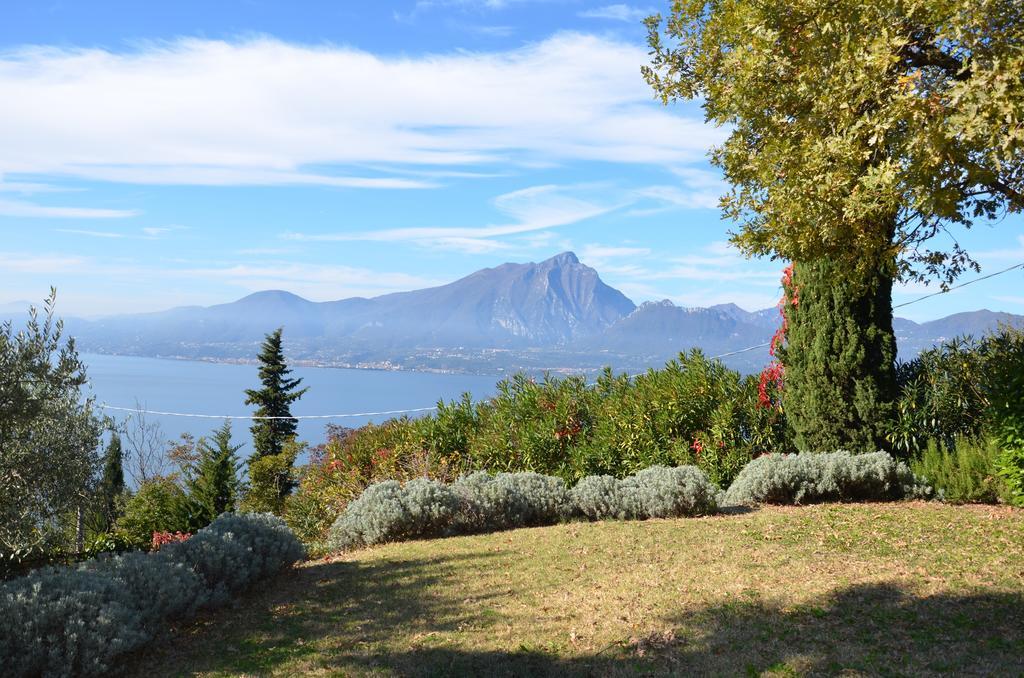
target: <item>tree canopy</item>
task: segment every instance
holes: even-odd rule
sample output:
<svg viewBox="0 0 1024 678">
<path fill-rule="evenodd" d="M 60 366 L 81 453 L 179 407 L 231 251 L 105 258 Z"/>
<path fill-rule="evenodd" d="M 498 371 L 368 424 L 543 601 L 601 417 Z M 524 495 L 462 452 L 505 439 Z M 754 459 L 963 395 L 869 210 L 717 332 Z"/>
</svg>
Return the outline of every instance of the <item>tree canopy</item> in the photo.
<svg viewBox="0 0 1024 678">
<path fill-rule="evenodd" d="M 722 200 L 723 214 L 741 224 L 731 239 L 745 253 L 802 261 L 831 257 L 847 272 L 870 272 L 880 266 L 891 276 L 949 282 L 974 263 L 949 227 L 1024 209 L 1024 4 L 1017 0 L 700 0 L 674 0 L 670 17 L 647 19 L 653 64 L 644 68 L 645 77 L 664 101 L 701 98 L 708 121 L 727 126 L 732 133 L 711 155 L 732 186 Z M 945 231 L 953 240 L 936 247 L 931 239 Z"/>
</svg>

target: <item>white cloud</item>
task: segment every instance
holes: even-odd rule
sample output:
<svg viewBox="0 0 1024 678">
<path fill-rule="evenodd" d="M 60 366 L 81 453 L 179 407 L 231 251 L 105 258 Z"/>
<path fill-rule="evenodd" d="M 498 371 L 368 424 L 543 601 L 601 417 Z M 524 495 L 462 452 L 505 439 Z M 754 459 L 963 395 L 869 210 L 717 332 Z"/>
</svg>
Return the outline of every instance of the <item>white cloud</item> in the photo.
<svg viewBox="0 0 1024 678">
<path fill-rule="evenodd" d="M 974 258 L 982 262 L 986 261 L 999 262 L 1015 262 L 1024 261 L 1024 235 L 1019 235 L 1017 238 L 1018 247 L 1009 247 L 999 250 L 994 250 L 980 251 L 973 253 Z M 998 265 L 995 265 L 988 268 L 1000 269 Z M 982 273 L 989 273 L 989 270 L 983 270 Z"/>
<path fill-rule="evenodd" d="M 55 229 L 56 232 L 61 233 L 86 236 L 91 237 L 111 239 L 117 239 L 126 237 L 124 233 L 115 232 L 99 231 L 80 229 Z"/>
<path fill-rule="evenodd" d="M 140 212 L 133 210 L 103 209 L 99 208 L 46 206 L 24 201 L 0 199 L 0 216 L 9 217 L 34 218 L 57 218 L 90 219 L 123 218 L 135 216 Z M 0 131 L 0 138 L 4 133 Z M 4 163 L 1 158 L 0 163 Z"/>
<path fill-rule="evenodd" d="M 351 241 L 412 242 L 420 245 L 473 253 L 491 252 L 510 248 L 509 244 L 494 238 L 541 231 L 575 223 L 602 215 L 619 208 L 621 204 L 601 202 L 586 195 L 594 191 L 592 186 L 573 186 L 541 185 L 515 191 L 497 196 L 494 200 L 495 208 L 513 219 L 512 223 L 469 227 L 413 227 L 324 234 L 286 233 L 284 239 L 304 241 Z"/>
<path fill-rule="evenodd" d="M 656 206 L 645 208 L 641 207 L 630 211 L 632 215 L 641 216 L 659 213 L 675 209 L 718 209 L 720 196 L 724 195 L 728 187 L 720 175 L 712 171 L 695 168 L 674 168 L 672 172 L 681 179 L 681 185 L 655 185 L 636 189 L 635 194 L 637 198 L 653 201 Z"/>
<path fill-rule="evenodd" d="M 424 288 L 449 282 L 402 273 L 376 271 L 354 267 L 317 265 L 303 263 L 282 261 L 271 264 L 252 265 L 241 264 L 218 267 L 176 269 L 163 272 L 163 276 L 194 278 L 219 281 L 251 292 L 272 289 L 284 289 L 314 301 L 327 301 L 356 296 L 370 297 L 393 292 Z"/>
<path fill-rule="evenodd" d="M 596 269 L 601 273 L 629 277 L 645 272 L 647 270 L 636 262 L 650 256 L 651 250 L 645 247 L 619 246 L 612 246 L 597 244 L 585 244 L 578 254 L 582 262 Z M 622 259 L 628 259 L 625 263 L 621 262 Z"/>
<path fill-rule="evenodd" d="M 625 257 L 645 256 L 650 254 L 651 250 L 649 248 L 631 247 L 618 247 L 593 244 L 586 244 L 581 252 L 581 256 L 602 259 Z"/>
<path fill-rule="evenodd" d="M 0 55 L 0 174 L 77 177 L 127 183 L 234 185 L 312 184 L 367 188 L 423 188 L 433 182 L 404 176 L 403 170 L 469 169 L 484 164 L 538 164 L 585 160 L 676 165 L 701 158 L 710 144 L 720 142 L 724 133 L 706 125 L 697 117 L 685 118 L 655 103 L 637 68 L 649 58 L 642 46 L 589 35 L 566 33 L 510 51 L 495 53 L 462 52 L 416 57 L 380 57 L 355 49 L 333 46 L 299 46 L 264 37 L 235 43 L 190 39 L 149 45 L 128 54 L 95 49 L 21 48 Z M 53 208 L 7 202 L 5 210 L 71 216 L 73 208 Z M 75 216 L 127 216 L 121 210 L 76 211 Z M 358 165 L 391 168 L 370 176 L 347 171 Z"/>
<path fill-rule="evenodd" d="M 657 13 L 652 9 L 647 9 L 635 7 L 624 4 L 614 4 L 579 12 L 579 16 L 584 18 L 603 19 L 613 20 L 625 22 L 639 22 L 648 16 Z"/>
</svg>

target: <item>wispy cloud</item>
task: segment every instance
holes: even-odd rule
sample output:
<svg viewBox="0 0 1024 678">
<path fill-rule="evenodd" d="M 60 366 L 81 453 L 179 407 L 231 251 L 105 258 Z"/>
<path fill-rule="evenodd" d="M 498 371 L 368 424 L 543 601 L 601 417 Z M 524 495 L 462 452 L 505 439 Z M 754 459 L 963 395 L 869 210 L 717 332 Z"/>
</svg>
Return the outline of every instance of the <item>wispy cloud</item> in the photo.
<svg viewBox="0 0 1024 678">
<path fill-rule="evenodd" d="M 114 231 L 104 231 L 84 229 L 58 228 L 53 230 L 58 233 L 98 238 L 113 239 L 141 239 L 152 240 L 159 239 L 166 234 L 172 232 L 186 229 L 182 226 L 169 226 L 165 227 L 143 227 L 136 232 Z"/>
<path fill-rule="evenodd" d="M 626 22 L 639 22 L 649 15 L 655 14 L 655 10 L 647 8 L 641 8 L 623 4 L 614 4 L 579 12 L 578 15 L 583 18 L 602 19 L 612 20 Z"/>
<path fill-rule="evenodd" d="M 0 199 L 0 216 L 30 218 L 52 218 L 95 219 L 124 218 L 136 216 L 140 213 L 135 210 L 106 209 L 85 207 L 48 206 L 25 201 Z"/>
<path fill-rule="evenodd" d="M 642 46 L 591 35 L 566 33 L 505 52 L 460 52 L 416 57 L 384 57 L 346 47 L 295 45 L 268 38 L 234 42 L 188 39 L 144 46 L 133 52 L 116 53 L 98 49 L 20 48 L 0 55 L 0 175 L 64 176 L 139 184 L 267 185 L 296 184 L 389 189 L 426 188 L 437 184 L 434 179 L 403 175 L 403 169 L 479 171 L 482 166 L 526 166 L 587 160 L 665 165 L 701 159 L 710 145 L 724 139 L 724 132 L 705 125 L 697 115 L 687 117 L 656 104 L 636 69 L 649 58 Z M 91 217 L 127 216 L 127 211 L 45 207 L 2 202 L 5 213 Z M 365 166 L 393 168 L 368 176 Z"/>
<path fill-rule="evenodd" d="M 349 241 L 412 242 L 420 245 L 471 253 L 491 252 L 511 248 L 510 244 L 495 238 L 541 231 L 579 222 L 605 214 L 619 208 L 622 204 L 602 202 L 592 198 L 576 195 L 592 192 L 591 186 L 578 186 L 539 185 L 500 195 L 494 199 L 494 205 L 501 212 L 512 218 L 512 223 L 467 227 L 412 227 L 323 234 L 285 233 L 282 238 L 303 241 Z"/>
<path fill-rule="evenodd" d="M 645 216 L 677 209 L 718 209 L 720 197 L 728 190 L 727 185 L 718 173 L 700 168 L 674 168 L 673 173 L 680 179 L 679 184 L 653 185 L 637 189 L 634 193 L 638 199 L 653 202 L 653 206 L 635 208 L 630 214 L 636 216 Z"/>
<path fill-rule="evenodd" d="M 405 273 L 381 271 L 345 266 L 312 265 L 302 262 L 277 261 L 270 264 L 239 264 L 214 267 L 176 269 L 164 272 L 165 276 L 196 278 L 222 282 L 249 291 L 259 291 L 269 289 L 284 289 L 316 301 L 326 301 L 355 296 L 371 297 L 393 292 L 424 288 L 449 282 Z"/>
<path fill-rule="evenodd" d="M 55 232 L 67 234 L 79 235 L 98 238 L 114 239 L 118 239 L 126 237 L 125 233 L 102 231 L 98 231 L 82 229 L 55 229 Z"/>
</svg>

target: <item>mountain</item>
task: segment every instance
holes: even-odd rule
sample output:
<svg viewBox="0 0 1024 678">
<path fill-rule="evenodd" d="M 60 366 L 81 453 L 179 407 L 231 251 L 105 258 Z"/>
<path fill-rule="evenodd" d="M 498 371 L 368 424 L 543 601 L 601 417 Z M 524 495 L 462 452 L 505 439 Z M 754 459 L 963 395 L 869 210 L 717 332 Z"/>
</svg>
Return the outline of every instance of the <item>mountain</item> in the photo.
<svg viewBox="0 0 1024 678">
<path fill-rule="evenodd" d="M 969 335 L 977 338 L 1002 324 L 1024 328 L 1024 316 L 983 309 L 976 311 L 957 313 L 943 318 L 918 324 L 912 321 L 900 318 L 894 319 L 894 328 L 900 349 L 901 355 L 915 355 L 921 351 L 936 344 L 961 336 Z"/>
<path fill-rule="evenodd" d="M 744 311 L 738 307 L 680 308 L 667 299 L 659 302 L 645 302 L 630 314 L 619 320 L 600 335 L 594 337 L 588 342 L 589 346 L 627 354 L 675 355 L 682 347 L 702 347 L 717 352 L 727 352 L 766 341 L 771 337 L 777 325 L 777 311 L 772 325 L 760 320 L 760 315 Z"/>
<path fill-rule="evenodd" d="M 81 350 L 116 354 L 222 360 L 252 360 L 265 334 L 282 325 L 290 358 L 325 365 L 481 372 L 512 370 L 596 370 L 605 365 L 631 371 L 662 363 L 680 351 L 699 346 L 707 355 L 730 354 L 724 362 L 747 373 L 759 370 L 768 360 L 767 347 L 744 350 L 768 342 L 781 321 L 776 307 L 750 312 L 730 303 L 701 308 L 682 308 L 667 300 L 636 305 L 568 251 L 538 263 L 508 263 L 476 272 L 447 285 L 374 297 L 315 303 L 283 290 L 260 291 L 230 303 L 206 307 L 188 306 L 155 313 L 116 316 L 94 321 L 67 319 L 68 332 L 76 337 Z M 1002 322 L 1024 327 L 1024 316 L 980 310 L 922 323 L 896 318 L 894 324 L 902 358 L 911 357 L 928 346 L 962 334 L 980 335 Z"/>
<path fill-rule="evenodd" d="M 560 346 L 579 339 L 594 336 L 634 310 L 636 305 L 621 293 L 605 284 L 594 269 L 582 264 L 572 252 L 566 252 L 538 263 L 510 263 L 479 271 L 445 286 L 368 298 L 352 298 L 318 304 L 284 291 L 258 292 L 232 303 L 208 307 L 184 307 L 158 313 L 117 316 L 90 323 L 78 322 L 74 328 L 82 348 L 136 354 L 194 355 L 202 346 L 221 354 L 213 357 L 243 357 L 251 354 L 251 347 L 277 326 L 285 326 L 287 341 L 311 355 L 333 350 L 402 350 L 443 347 L 489 348 L 519 348 Z"/>
</svg>

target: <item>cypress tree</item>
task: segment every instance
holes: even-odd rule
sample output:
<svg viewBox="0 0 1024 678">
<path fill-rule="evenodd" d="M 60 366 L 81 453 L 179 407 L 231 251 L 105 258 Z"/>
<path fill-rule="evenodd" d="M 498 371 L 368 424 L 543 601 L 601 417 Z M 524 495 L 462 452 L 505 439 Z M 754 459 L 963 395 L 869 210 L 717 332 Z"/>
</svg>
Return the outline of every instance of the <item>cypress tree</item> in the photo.
<svg viewBox="0 0 1024 678">
<path fill-rule="evenodd" d="M 257 405 L 255 416 L 266 417 L 280 417 L 276 419 L 257 419 L 251 428 L 254 445 L 254 458 L 281 454 L 285 442 L 295 436 L 298 421 L 291 417 L 290 405 L 301 397 L 308 389 L 298 389 L 301 379 L 289 379 L 290 370 L 285 363 L 282 347 L 282 327 L 267 335 L 258 358 L 260 362 L 259 375 L 262 385 L 261 390 L 246 389 L 246 405 Z"/>
<path fill-rule="evenodd" d="M 194 522 L 197 529 L 206 526 L 222 513 L 233 510 L 240 496 L 241 490 L 241 482 L 237 473 L 242 465 L 236 453 L 243 446 L 231 444 L 231 426 L 229 419 L 213 433 L 212 442 L 200 437 L 196 447 L 197 459 L 191 467 L 186 482 L 190 506 L 190 519 Z"/>
<path fill-rule="evenodd" d="M 123 453 L 120 437 L 116 434 L 112 434 L 104 455 L 102 475 L 96 490 L 97 508 L 96 525 L 97 531 L 102 532 L 109 530 L 113 525 L 119 516 L 116 504 L 117 497 L 125 491 L 125 484 L 123 466 Z"/>
<path fill-rule="evenodd" d="M 813 261 L 794 263 L 792 283 L 784 308 L 786 323 L 786 343 L 779 353 L 785 368 L 783 404 L 798 450 L 821 452 L 840 450 L 871 451 L 887 448 L 885 436 L 897 394 L 895 371 L 896 346 L 892 320 L 892 276 L 883 268 L 865 278 L 853 279 L 833 260 L 824 258 Z"/>
</svg>

